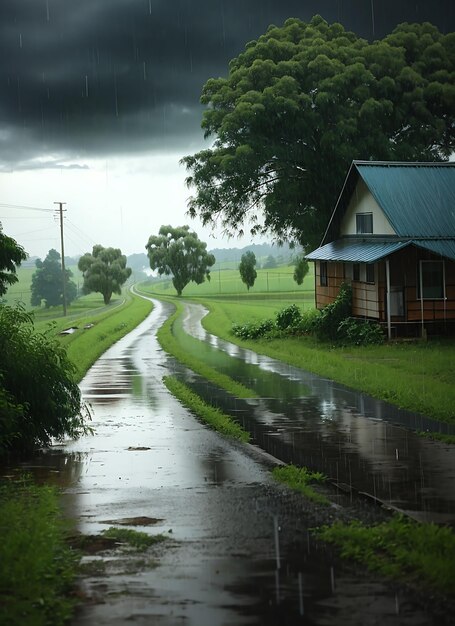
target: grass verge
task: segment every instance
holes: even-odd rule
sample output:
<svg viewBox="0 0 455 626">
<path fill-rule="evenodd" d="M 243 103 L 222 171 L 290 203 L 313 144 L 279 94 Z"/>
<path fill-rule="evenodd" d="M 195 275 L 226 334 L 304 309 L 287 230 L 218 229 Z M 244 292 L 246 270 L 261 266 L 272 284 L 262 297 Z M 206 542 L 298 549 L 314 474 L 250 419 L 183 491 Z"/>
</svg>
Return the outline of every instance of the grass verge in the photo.
<svg viewBox="0 0 455 626">
<path fill-rule="evenodd" d="M 455 387 L 453 383 L 455 376 L 455 342 L 449 339 L 410 343 L 388 343 L 380 346 L 342 347 L 319 343 L 313 338 L 304 336 L 273 339 L 241 340 L 231 334 L 232 323 L 244 323 L 252 320 L 251 303 L 247 306 L 237 301 L 200 298 L 199 302 L 208 308 L 210 312 L 203 320 L 203 326 L 209 332 L 241 346 L 331 379 L 403 408 L 455 425 Z"/>
<path fill-rule="evenodd" d="M 0 623 L 12 626 L 58 626 L 66 622 L 71 615 L 75 603 L 69 594 L 76 575 L 78 555 L 65 544 L 65 530 L 60 516 L 57 491 L 50 486 L 35 486 L 29 479 L 25 478 L 18 481 L 0 483 L 0 534 L 2 538 L 0 545 Z"/>
<path fill-rule="evenodd" d="M 231 417 L 225 414 L 218 409 L 206 403 L 196 394 L 192 391 L 184 384 L 177 380 L 175 377 L 170 376 L 163 378 L 164 383 L 171 393 L 185 406 L 191 410 L 206 423 L 219 432 L 230 437 L 244 442 L 248 442 L 250 438 L 249 433 L 243 429 L 240 425 L 231 419 Z"/>
<path fill-rule="evenodd" d="M 452 529 L 431 524 L 420 524 L 396 514 L 391 520 L 372 526 L 366 526 L 356 520 L 348 524 L 338 522 L 331 526 L 324 526 L 316 530 L 318 537 L 341 548 L 341 556 L 366 564 L 370 569 L 392 578 L 401 579 L 424 585 L 427 593 L 429 587 L 451 598 L 455 593 L 455 535 Z"/>
<path fill-rule="evenodd" d="M 239 398 L 253 398 L 258 397 L 256 392 L 233 380 L 228 376 L 211 367 L 188 352 L 175 337 L 173 331 L 174 323 L 182 313 L 182 305 L 176 301 L 176 310 L 172 316 L 167 320 L 159 330 L 157 334 L 158 340 L 162 348 L 177 359 L 181 363 L 187 366 L 193 371 L 213 383 Z M 203 344 L 204 343 L 190 337 L 197 343 Z"/>
<path fill-rule="evenodd" d="M 96 316 L 92 314 L 79 318 L 77 322 L 78 329 L 75 333 L 65 336 L 58 336 L 61 343 L 67 346 L 67 354 L 76 367 L 76 380 L 80 381 L 91 365 L 113 344 L 134 329 L 151 311 L 153 305 L 150 301 L 133 294 L 128 294 L 124 305 Z M 83 328 L 89 324 L 94 324 L 89 328 Z"/>
<path fill-rule="evenodd" d="M 307 499 L 320 504 L 328 505 L 329 501 L 326 497 L 318 493 L 311 487 L 311 483 L 319 483 L 323 482 L 327 479 L 322 473 L 316 472 L 312 472 L 305 467 L 299 467 L 292 465 L 281 466 L 275 467 L 272 471 L 272 475 L 277 481 L 285 484 L 292 489 L 302 493 Z"/>
</svg>

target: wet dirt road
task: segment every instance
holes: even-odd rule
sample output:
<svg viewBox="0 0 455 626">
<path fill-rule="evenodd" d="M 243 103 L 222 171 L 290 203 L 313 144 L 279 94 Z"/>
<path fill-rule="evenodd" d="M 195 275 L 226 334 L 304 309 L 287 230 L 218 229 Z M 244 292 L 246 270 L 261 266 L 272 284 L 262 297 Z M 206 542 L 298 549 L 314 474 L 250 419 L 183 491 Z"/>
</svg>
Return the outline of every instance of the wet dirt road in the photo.
<svg viewBox="0 0 455 626">
<path fill-rule="evenodd" d="M 63 498 L 66 513 L 82 533 L 94 534 L 126 518 L 145 516 L 156 520 L 155 525 L 134 528 L 150 533 L 164 533 L 169 539 L 139 556 L 126 556 L 116 551 L 85 558 L 88 570 L 81 583 L 86 599 L 73 622 L 73 626 L 133 624 L 167 626 L 182 624 L 195 626 L 327 624 L 390 625 L 450 624 L 450 616 L 427 613 L 425 597 L 417 598 L 395 586 L 341 564 L 311 538 L 308 529 L 340 513 L 336 508 L 320 510 L 269 479 L 270 460 L 254 447 L 232 444 L 201 424 L 169 394 L 162 382 L 162 375 L 173 372 L 175 365 L 159 348 L 154 333 L 169 313 L 168 305 L 156 302 L 154 311 L 144 323 L 110 349 L 87 374 L 81 385 L 84 397 L 93 404 L 95 435 L 52 450 L 35 463 L 35 472 L 55 477 L 55 482 L 65 486 Z"/>
</svg>

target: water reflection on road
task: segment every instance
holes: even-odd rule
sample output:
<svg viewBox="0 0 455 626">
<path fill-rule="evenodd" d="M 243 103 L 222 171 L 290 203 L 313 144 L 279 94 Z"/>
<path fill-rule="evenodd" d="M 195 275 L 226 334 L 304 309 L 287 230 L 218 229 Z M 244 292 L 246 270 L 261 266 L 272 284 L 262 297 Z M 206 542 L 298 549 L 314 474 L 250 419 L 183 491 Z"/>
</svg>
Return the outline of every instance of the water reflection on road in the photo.
<svg viewBox="0 0 455 626">
<path fill-rule="evenodd" d="M 85 533 L 97 533 L 111 525 L 112 521 L 146 517 L 155 520 L 154 525 L 136 529 L 169 536 L 169 542 L 132 562 L 113 553 L 102 557 L 104 570 L 88 573 L 83 580 L 83 590 L 89 600 L 78 612 L 72 626 L 122 625 L 127 624 L 170 626 L 185 624 L 192 626 L 333 624 L 342 625 L 386 624 L 396 626 L 442 624 L 426 610 L 426 599 L 409 596 L 402 589 L 339 563 L 327 549 L 312 539 L 309 530 L 321 521 L 331 521 L 335 508 L 317 512 L 309 503 L 270 479 L 270 464 L 257 448 L 233 444 L 201 424 L 168 393 L 161 376 L 175 372 L 203 388 L 202 383 L 161 351 L 154 334 L 169 314 L 171 305 L 155 302 L 154 311 L 140 326 L 105 353 L 90 370 L 80 385 L 85 399 L 92 403 L 96 435 L 55 447 L 24 466 L 41 479 L 63 486 L 63 499 L 66 515 Z M 310 404 L 286 423 L 263 399 L 239 404 L 240 413 L 258 435 L 261 429 L 271 441 L 283 441 L 292 449 L 300 431 L 311 436 Z M 313 460 L 326 454 L 322 439 L 330 440 L 331 421 L 314 435 Z M 338 459 L 359 457 L 359 452 L 340 452 Z M 206 384 L 205 389 L 215 397 L 216 391 Z M 225 394 L 218 394 L 220 403 L 227 402 Z"/>
<path fill-rule="evenodd" d="M 228 412 L 234 414 L 253 433 L 257 443 L 285 462 L 292 462 L 322 471 L 339 484 L 368 494 L 419 519 L 455 522 L 455 452 L 453 446 L 424 439 L 409 429 L 455 431 L 453 427 L 437 424 L 421 415 L 404 411 L 333 382 L 234 345 L 206 332 L 200 322 L 207 312 L 201 305 L 187 304 L 182 326 L 188 334 L 204 342 L 218 359 L 218 369 L 256 391 L 262 396 L 259 400 L 235 401 L 201 381 L 194 380 L 193 384 L 202 395 L 208 395 Z"/>
</svg>

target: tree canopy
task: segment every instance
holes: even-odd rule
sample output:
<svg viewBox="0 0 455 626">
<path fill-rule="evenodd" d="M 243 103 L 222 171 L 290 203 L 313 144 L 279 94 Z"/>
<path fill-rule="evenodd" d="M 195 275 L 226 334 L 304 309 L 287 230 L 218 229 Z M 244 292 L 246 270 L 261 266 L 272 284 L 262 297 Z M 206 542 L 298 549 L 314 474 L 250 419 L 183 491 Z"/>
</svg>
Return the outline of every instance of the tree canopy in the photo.
<svg viewBox="0 0 455 626">
<path fill-rule="evenodd" d="M 255 268 L 256 262 L 256 258 L 254 252 L 248 251 L 241 256 L 241 260 L 239 266 L 239 270 L 242 282 L 247 286 L 248 291 L 254 284 L 257 277 L 257 272 Z"/>
<path fill-rule="evenodd" d="M 146 247 L 151 269 L 158 271 L 159 275 L 172 275 L 172 281 L 179 297 L 187 284 L 192 281 L 200 285 L 205 279 L 210 280 L 210 267 L 215 264 L 215 257 L 206 251 L 206 243 L 200 241 L 196 233 L 190 231 L 188 225 L 176 227 L 162 225 L 157 236 L 150 236 Z"/>
<path fill-rule="evenodd" d="M 118 248 L 105 248 L 99 244 L 94 246 L 91 254 L 87 253 L 80 258 L 78 263 L 78 267 L 82 273 L 84 278 L 83 289 L 83 293 L 97 292 L 102 294 L 105 305 L 109 304 L 113 293 L 120 294 L 122 286 L 132 273 L 132 269 L 126 266 L 126 258 Z"/>
<path fill-rule="evenodd" d="M 16 273 L 16 266 L 21 264 L 27 257 L 25 250 L 12 238 L 4 234 L 1 223 L 0 224 L 0 296 L 3 296 L 6 292 L 9 286 L 10 286 L 18 281 Z"/>
<path fill-rule="evenodd" d="M 192 217 L 200 216 L 204 225 L 220 222 L 227 234 L 241 234 L 249 219 L 252 234 L 270 232 L 279 240 L 290 239 L 308 248 L 318 246 L 352 160 L 445 160 L 454 149 L 455 88 L 454 84 L 455 32 L 444 36 L 432 24 L 402 24 L 383 39 L 370 43 L 336 23 L 331 25 L 316 15 L 308 24 L 292 17 L 281 27 L 272 26 L 257 40 L 247 44 L 244 52 L 231 61 L 227 78 L 210 79 L 203 88 L 201 102 L 207 106 L 202 123 L 206 138 L 214 139 L 212 147 L 181 159 L 188 169 L 187 185 L 196 192 L 189 200 L 188 211 Z"/>
<path fill-rule="evenodd" d="M 54 249 L 50 249 L 43 262 L 38 258 L 35 263 L 37 269 L 32 276 L 31 291 L 31 302 L 32 306 L 40 306 L 42 301 L 45 300 L 45 307 L 56 306 L 63 304 L 63 287 L 61 261 L 61 255 Z M 72 273 L 70 270 L 65 270 L 65 298 L 67 304 L 71 303 L 77 296 L 77 288 L 75 283 L 70 280 Z"/>
</svg>

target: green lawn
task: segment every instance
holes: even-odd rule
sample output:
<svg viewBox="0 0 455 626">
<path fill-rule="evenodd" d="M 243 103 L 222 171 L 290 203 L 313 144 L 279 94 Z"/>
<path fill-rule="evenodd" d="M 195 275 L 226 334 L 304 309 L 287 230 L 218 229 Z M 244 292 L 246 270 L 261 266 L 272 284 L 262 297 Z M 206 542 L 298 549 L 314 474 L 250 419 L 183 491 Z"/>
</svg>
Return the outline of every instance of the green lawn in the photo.
<svg viewBox="0 0 455 626">
<path fill-rule="evenodd" d="M 274 269 L 262 270 L 257 270 L 257 278 L 253 287 L 248 291 L 245 285 L 241 280 L 238 269 L 225 269 L 217 265 L 211 272 L 210 280 L 198 285 L 191 283 L 186 286 L 183 293 L 184 297 L 194 297 L 235 295 L 241 298 L 269 294 L 277 298 L 282 294 L 289 294 L 296 298 L 300 298 L 309 292 L 314 292 L 314 278 L 313 267 L 305 279 L 303 285 L 298 286 L 293 279 L 293 267 L 287 266 L 280 266 Z M 165 295 L 172 296 L 176 294 L 171 278 L 166 278 L 154 281 L 149 284 L 142 284 L 141 287 L 157 295 Z"/>
</svg>

